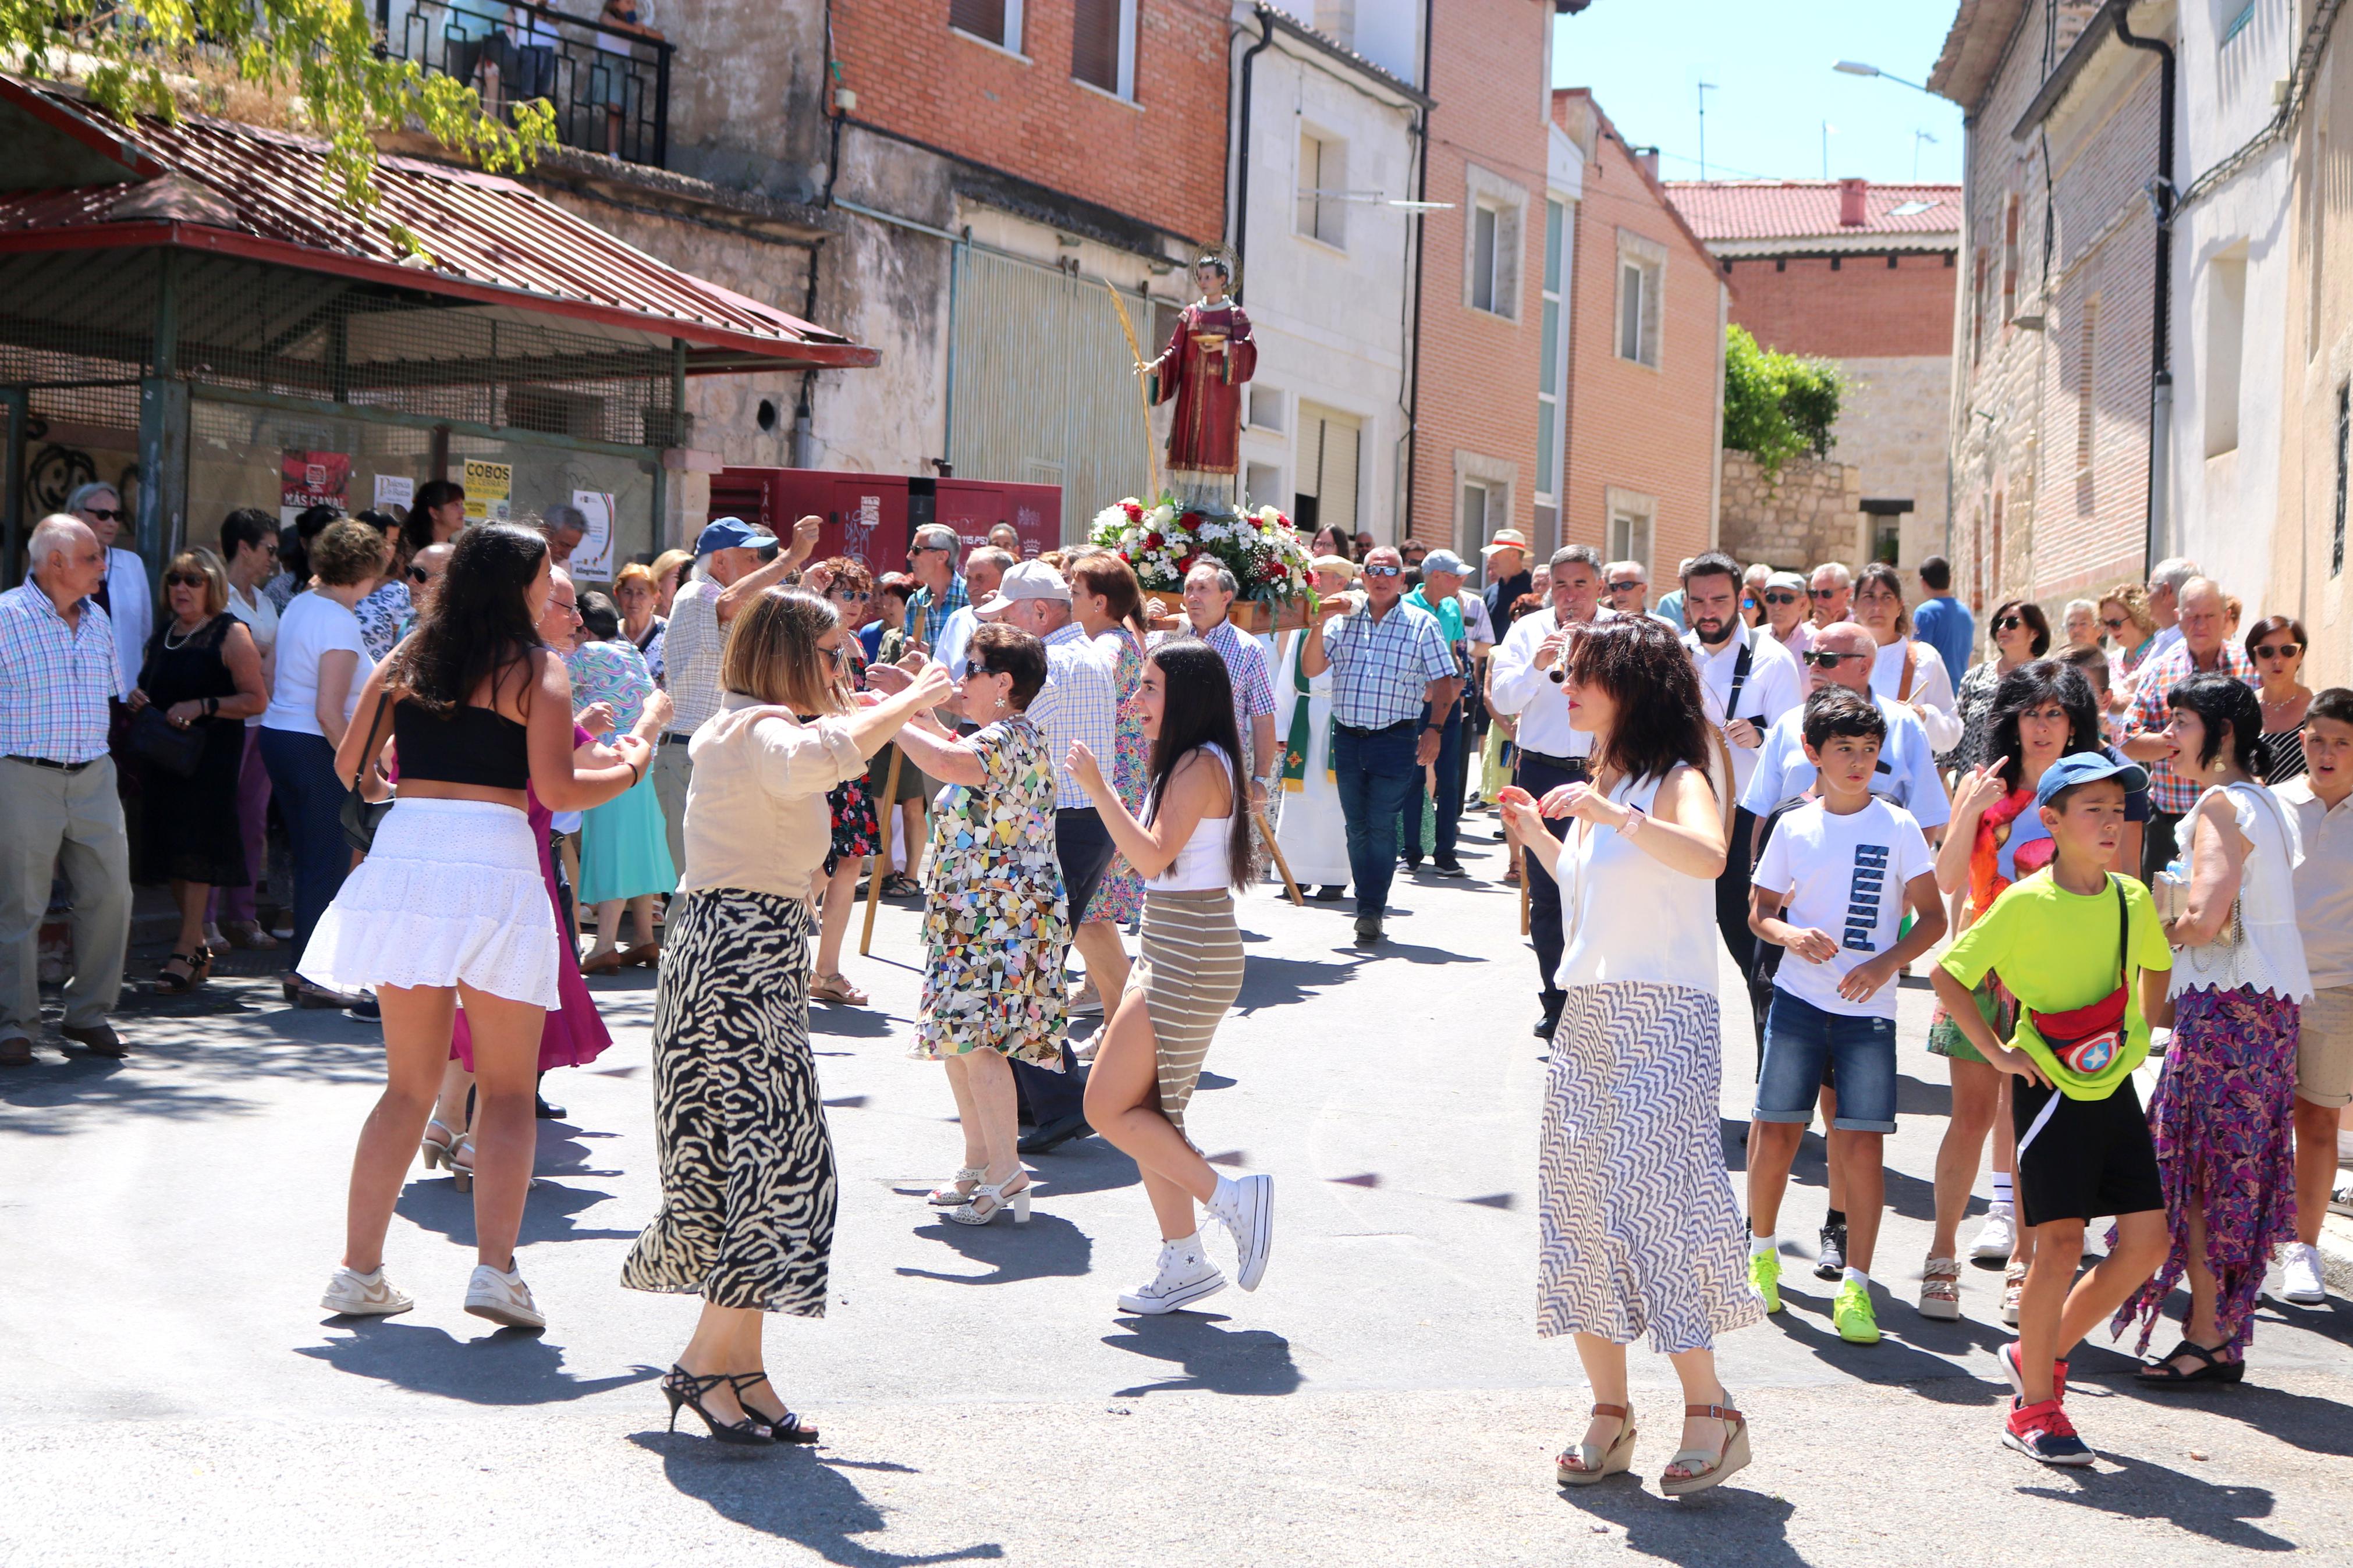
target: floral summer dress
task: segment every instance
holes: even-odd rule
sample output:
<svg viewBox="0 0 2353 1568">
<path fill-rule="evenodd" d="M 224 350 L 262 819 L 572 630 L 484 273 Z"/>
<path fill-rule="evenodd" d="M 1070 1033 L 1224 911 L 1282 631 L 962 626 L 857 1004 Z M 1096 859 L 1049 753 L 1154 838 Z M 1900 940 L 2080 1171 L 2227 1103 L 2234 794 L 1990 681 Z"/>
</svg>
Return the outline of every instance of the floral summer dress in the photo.
<svg viewBox="0 0 2353 1568">
<path fill-rule="evenodd" d="M 1117 629 L 1104 635 L 1117 641 L 1115 684 L 1121 697 L 1115 731 L 1116 745 L 1111 773 L 1114 790 L 1129 809 L 1140 816 L 1144 807 L 1148 779 L 1150 746 L 1144 731 L 1140 688 L 1145 658 L 1133 635 Z M 1140 915 L 1143 900 L 1143 881 L 1123 856 L 1115 853 L 1081 921 L 1126 923 Z"/>
<path fill-rule="evenodd" d="M 1054 837 L 1055 776 L 1040 730 L 1024 714 L 983 727 L 967 742 L 984 764 L 983 784 L 950 786 L 933 818 L 924 928 L 926 960 L 913 1055 L 930 1059 L 986 1047 L 1051 1070 L 1060 1070 L 1068 998 L 1062 960 L 1071 930 Z"/>
<path fill-rule="evenodd" d="M 860 859 L 881 851 L 880 830 L 871 772 L 839 784 L 828 793 L 832 843 L 823 869 L 828 878 L 843 860 Z M 866 664 L 854 645 L 850 649 L 850 679 L 854 689 L 864 689 Z"/>
</svg>

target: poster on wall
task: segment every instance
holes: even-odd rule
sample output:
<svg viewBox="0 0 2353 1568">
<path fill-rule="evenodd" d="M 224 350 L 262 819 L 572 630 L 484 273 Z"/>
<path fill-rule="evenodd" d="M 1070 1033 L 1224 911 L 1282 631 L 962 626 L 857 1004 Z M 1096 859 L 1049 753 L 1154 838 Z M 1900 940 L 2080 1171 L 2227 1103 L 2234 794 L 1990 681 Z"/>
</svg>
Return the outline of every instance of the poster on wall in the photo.
<svg viewBox="0 0 2353 1568">
<path fill-rule="evenodd" d="M 374 477 L 374 509 L 385 511 L 396 507 L 404 513 L 413 507 L 415 481 L 411 476 L 386 474 L 379 474 Z"/>
<path fill-rule="evenodd" d="M 464 460 L 461 482 L 465 492 L 465 517 L 469 522 L 509 521 L 512 514 L 512 465 L 470 458 Z"/>
<path fill-rule="evenodd" d="M 613 520 L 615 499 L 612 493 L 576 489 L 572 493 L 572 502 L 586 521 L 586 532 L 570 556 L 568 569 L 575 581 L 586 580 L 607 582 L 613 580 Z"/>
<path fill-rule="evenodd" d="M 291 524 L 302 511 L 315 505 L 328 504 L 345 509 L 353 462 L 349 454 L 289 449 L 281 453 L 281 524 Z"/>
</svg>

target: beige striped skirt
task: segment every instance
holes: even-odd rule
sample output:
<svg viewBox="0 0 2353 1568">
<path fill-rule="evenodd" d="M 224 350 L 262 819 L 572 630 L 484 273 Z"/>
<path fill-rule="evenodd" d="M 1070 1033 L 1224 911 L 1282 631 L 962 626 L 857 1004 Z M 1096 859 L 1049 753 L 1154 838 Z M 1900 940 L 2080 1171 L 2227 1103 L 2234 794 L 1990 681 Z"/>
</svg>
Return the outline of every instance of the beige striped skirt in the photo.
<svg viewBox="0 0 2353 1568">
<path fill-rule="evenodd" d="M 1155 1037 L 1158 1095 L 1162 1111 L 1181 1134 L 1185 1131 L 1185 1113 L 1216 1027 L 1237 998 L 1242 980 L 1245 953 L 1234 919 L 1232 897 L 1228 890 L 1169 891 L 1146 888 L 1143 912 L 1140 958 L 1127 984 L 1143 991 Z"/>
</svg>

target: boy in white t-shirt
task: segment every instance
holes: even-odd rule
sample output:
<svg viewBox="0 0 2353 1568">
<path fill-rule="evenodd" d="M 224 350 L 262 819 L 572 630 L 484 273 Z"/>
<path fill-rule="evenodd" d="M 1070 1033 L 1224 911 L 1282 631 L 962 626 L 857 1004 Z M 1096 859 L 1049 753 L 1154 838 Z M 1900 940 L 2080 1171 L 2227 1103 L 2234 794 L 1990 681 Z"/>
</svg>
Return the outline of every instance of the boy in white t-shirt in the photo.
<svg viewBox="0 0 2353 1568">
<path fill-rule="evenodd" d="M 1926 837 L 1910 812 L 1870 794 L 1887 721 L 1873 702 L 1851 691 L 1819 692 L 1802 719 L 1804 756 L 1818 771 L 1818 799 L 1784 816 L 1755 869 L 1750 925 L 1759 939 L 1789 950 L 1775 977 L 1747 1152 L 1752 1283 L 1768 1312 L 1780 1310 L 1777 1220 L 1792 1163 L 1815 1107 L 1826 1068 L 1833 1069 L 1838 1096 L 1831 1150 L 1846 1195 L 1847 1254 L 1831 1320 L 1842 1340 L 1865 1345 L 1879 1341 L 1868 1279 L 1883 1200 L 1883 1138 L 1896 1128 L 1895 975 L 1941 939 L 1947 921 Z M 1914 924 L 1901 930 L 1907 904 Z"/>
</svg>

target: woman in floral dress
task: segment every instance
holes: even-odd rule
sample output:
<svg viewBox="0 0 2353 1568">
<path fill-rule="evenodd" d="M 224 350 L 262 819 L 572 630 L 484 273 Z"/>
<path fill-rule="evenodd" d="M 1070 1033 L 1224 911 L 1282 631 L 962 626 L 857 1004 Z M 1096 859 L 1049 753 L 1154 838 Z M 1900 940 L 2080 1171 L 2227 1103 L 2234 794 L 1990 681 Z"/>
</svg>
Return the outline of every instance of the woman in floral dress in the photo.
<svg viewBox="0 0 2353 1568">
<path fill-rule="evenodd" d="M 1150 745 L 1145 732 L 1141 697 L 1146 636 L 1141 590 L 1132 569 L 1117 556 L 1106 552 L 1082 558 L 1069 568 L 1074 616 L 1099 648 L 1112 649 L 1115 659 L 1114 682 L 1120 697 L 1111 771 L 1114 792 L 1132 813 L 1142 814 L 1148 780 Z M 1123 857 L 1115 854 L 1084 911 L 1076 941 L 1087 966 L 1087 985 L 1071 1005 L 1073 1014 L 1100 1015 L 1115 1003 L 1125 984 L 1128 966 L 1120 929 L 1139 917 L 1143 904 L 1143 881 Z M 1080 1052 L 1082 1059 L 1091 1059 L 1092 1049 Z"/>
<path fill-rule="evenodd" d="M 900 731 L 908 758 L 950 786 L 933 822 L 924 934 L 926 955 L 914 1056 L 944 1062 L 965 1138 L 964 1162 L 955 1180 L 932 1194 L 957 1223 L 983 1226 L 1011 1206 L 1018 1224 L 1028 1220 L 1029 1181 L 1017 1152 L 1017 1093 L 1010 1059 L 1060 1072 L 1068 1005 L 1061 959 L 1070 939 L 1070 920 L 1054 838 L 1055 775 L 1042 733 L 1025 710 L 1045 683 L 1048 662 L 1039 638 L 1009 626 L 987 623 L 972 636 L 956 700 L 965 719 L 983 727 L 966 739 L 955 740 L 934 721 Z"/>
</svg>

